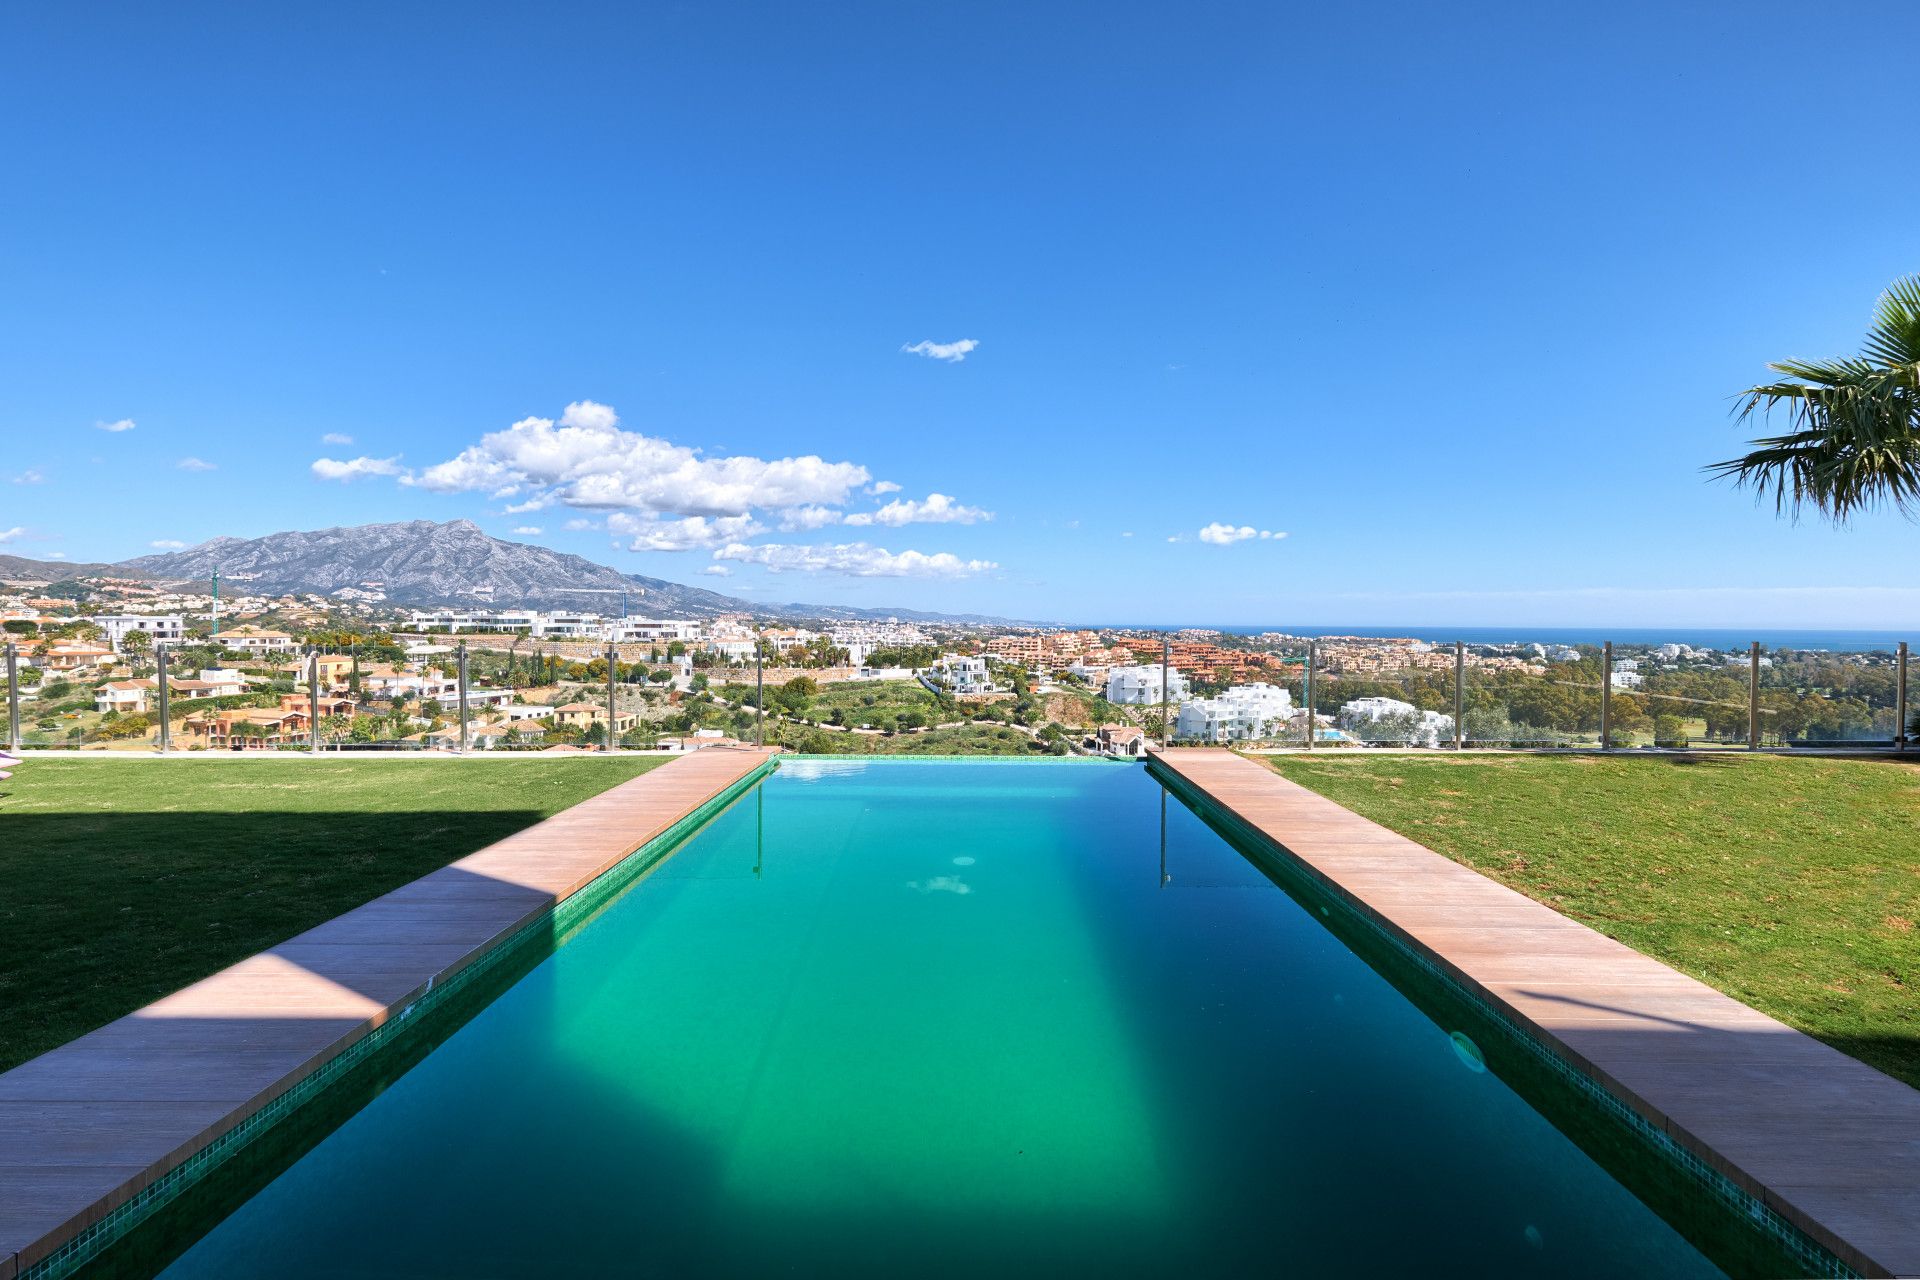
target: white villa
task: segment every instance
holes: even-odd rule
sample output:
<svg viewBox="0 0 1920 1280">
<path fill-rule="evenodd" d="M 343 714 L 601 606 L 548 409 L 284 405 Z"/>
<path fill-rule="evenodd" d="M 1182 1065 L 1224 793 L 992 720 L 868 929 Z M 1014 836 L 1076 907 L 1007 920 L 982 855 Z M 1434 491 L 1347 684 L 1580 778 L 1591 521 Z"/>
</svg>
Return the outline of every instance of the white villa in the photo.
<svg viewBox="0 0 1920 1280">
<path fill-rule="evenodd" d="M 1289 690 L 1260 682 L 1232 687 L 1216 698 L 1191 700 L 1181 703 L 1174 732 L 1179 739 L 1214 742 L 1256 740 L 1275 736 L 1295 714 Z"/>
<path fill-rule="evenodd" d="M 955 694 L 974 694 L 992 692 L 996 689 L 989 672 L 987 660 L 982 657 L 970 657 L 949 653 L 943 655 L 930 669 L 931 676 Z"/>
<path fill-rule="evenodd" d="M 1122 705 L 1146 705 L 1185 700 L 1190 692 L 1188 681 L 1177 669 L 1154 664 L 1115 667 L 1108 671 L 1105 695 L 1108 701 Z M 1162 688 L 1163 669 L 1166 674 L 1164 692 Z"/>
<path fill-rule="evenodd" d="M 144 681 L 109 681 L 95 690 L 96 710 L 101 713 L 112 711 L 124 713 L 144 713 L 147 709 L 147 698 L 150 682 Z"/>
</svg>

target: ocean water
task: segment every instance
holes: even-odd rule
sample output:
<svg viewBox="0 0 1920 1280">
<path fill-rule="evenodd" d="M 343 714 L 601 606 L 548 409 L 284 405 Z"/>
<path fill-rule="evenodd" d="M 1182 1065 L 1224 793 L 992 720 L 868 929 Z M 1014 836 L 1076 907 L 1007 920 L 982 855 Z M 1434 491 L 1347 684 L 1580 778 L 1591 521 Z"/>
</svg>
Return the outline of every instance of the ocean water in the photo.
<svg viewBox="0 0 1920 1280">
<path fill-rule="evenodd" d="M 790 760 L 181 1256 L 166 1274 L 182 1277 L 593 1275 L 756 1276 L 1324 1275 L 1711 1276 L 1716 1269 L 1489 1070 L 1140 768 L 1068 762 L 874 762 Z"/>
<path fill-rule="evenodd" d="M 1230 634 L 1251 635 L 1272 631 L 1301 636 L 1411 637 L 1438 643 L 1499 644 L 1530 643 L 1597 646 L 1609 640 L 1616 645 L 1655 646 L 1665 643 L 1682 643 L 1698 648 L 1743 652 L 1756 640 L 1766 649 L 1784 648 L 1846 652 L 1893 651 L 1902 640 L 1920 647 L 1920 624 L 1910 632 L 1856 630 L 1652 628 L 1573 628 L 1563 627 L 1410 625 L 1385 627 L 1370 626 L 1244 625 L 1223 625 L 1196 623 L 1148 624 L 1087 624 L 1132 627 L 1149 630 L 1204 626 Z"/>
</svg>

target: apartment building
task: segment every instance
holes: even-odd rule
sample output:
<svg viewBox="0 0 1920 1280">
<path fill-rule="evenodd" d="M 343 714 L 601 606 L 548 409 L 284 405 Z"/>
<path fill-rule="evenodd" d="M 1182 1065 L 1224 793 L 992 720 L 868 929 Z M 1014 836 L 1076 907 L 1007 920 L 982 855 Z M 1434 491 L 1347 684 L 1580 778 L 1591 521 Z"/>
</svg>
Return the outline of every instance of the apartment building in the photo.
<svg viewBox="0 0 1920 1280">
<path fill-rule="evenodd" d="M 252 653 L 275 652 L 291 652 L 295 647 L 295 640 L 289 633 L 247 625 L 215 632 L 211 638 L 213 643 L 222 648 Z"/>
<path fill-rule="evenodd" d="M 121 650 L 124 637 L 134 631 L 144 632 L 154 643 L 177 643 L 185 639 L 186 629 L 184 617 L 178 614 L 108 614 L 94 616 L 87 620 L 100 628 L 107 643 L 117 652 Z"/>
<path fill-rule="evenodd" d="M 1191 700 L 1182 703 L 1176 721 L 1175 735 L 1183 741 L 1225 742 L 1258 740 L 1279 736 L 1295 712 L 1288 689 L 1261 682 L 1231 687 L 1216 698 Z"/>
<path fill-rule="evenodd" d="M 1108 672 L 1105 695 L 1108 701 L 1121 705 L 1147 705 L 1184 700 L 1190 693 L 1189 680 L 1176 668 L 1165 669 L 1159 664 L 1114 667 Z M 1163 689 L 1163 669 L 1165 676 Z"/>
</svg>

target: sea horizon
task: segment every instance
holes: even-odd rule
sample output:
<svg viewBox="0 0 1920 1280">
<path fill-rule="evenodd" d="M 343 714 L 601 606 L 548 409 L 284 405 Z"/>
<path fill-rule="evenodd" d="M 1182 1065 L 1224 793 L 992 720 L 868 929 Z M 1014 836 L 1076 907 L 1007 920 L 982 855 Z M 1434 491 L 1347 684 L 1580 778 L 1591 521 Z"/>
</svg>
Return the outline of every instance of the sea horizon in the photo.
<svg viewBox="0 0 1920 1280">
<path fill-rule="evenodd" d="M 1739 652 L 1757 640 L 1765 650 L 1794 649 L 1854 652 L 1895 651 L 1899 642 L 1920 643 L 1920 624 L 1908 631 L 1849 628 L 1627 627 L 1432 625 L 1360 626 L 1290 624 L 1144 623 L 1085 624 L 1091 629 L 1166 631 L 1206 629 L 1239 636 L 1278 632 L 1305 637 L 1348 636 L 1368 638 L 1412 638 L 1443 645 L 1458 641 L 1475 645 L 1529 644 L 1598 645 L 1611 640 L 1615 645 L 1654 646 L 1666 643 L 1685 644 L 1698 649 Z"/>
</svg>

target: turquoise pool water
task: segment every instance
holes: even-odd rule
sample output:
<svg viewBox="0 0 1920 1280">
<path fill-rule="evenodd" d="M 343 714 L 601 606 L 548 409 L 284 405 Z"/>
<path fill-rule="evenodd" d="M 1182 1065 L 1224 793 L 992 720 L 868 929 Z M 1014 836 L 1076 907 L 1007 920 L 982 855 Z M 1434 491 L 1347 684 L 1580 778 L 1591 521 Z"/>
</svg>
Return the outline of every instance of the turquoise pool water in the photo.
<svg viewBox="0 0 1920 1280">
<path fill-rule="evenodd" d="M 794 761 L 784 765 L 179 1257 L 168 1276 L 764 1275 L 1323 1274 L 1686 1276 L 1719 1272 L 1409 1000 L 1140 768 L 1086 764 Z"/>
</svg>

